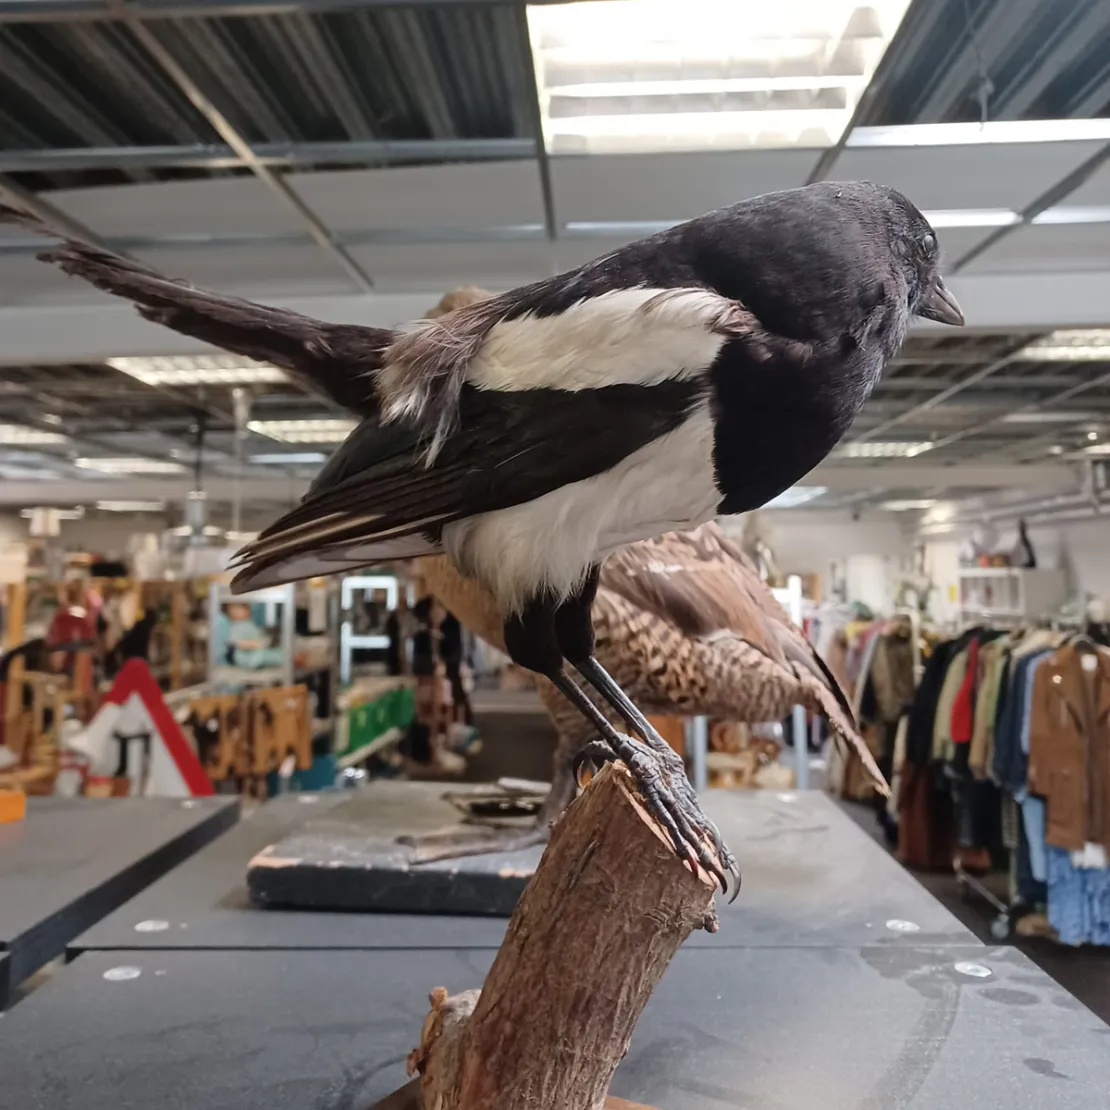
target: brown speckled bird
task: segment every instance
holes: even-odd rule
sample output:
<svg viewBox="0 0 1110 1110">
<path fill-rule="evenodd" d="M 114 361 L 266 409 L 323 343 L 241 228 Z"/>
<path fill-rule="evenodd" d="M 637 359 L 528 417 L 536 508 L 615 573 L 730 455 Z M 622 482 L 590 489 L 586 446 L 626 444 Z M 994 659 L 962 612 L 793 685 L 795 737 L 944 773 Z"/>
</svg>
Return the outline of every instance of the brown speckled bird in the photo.
<svg viewBox="0 0 1110 1110">
<path fill-rule="evenodd" d="M 714 522 L 700 528 L 630 545 L 605 560 L 593 612 L 597 657 L 647 712 L 665 715 L 702 715 L 738 722 L 755 723 L 781 720 L 798 704 L 827 718 L 836 742 L 852 746 L 882 790 L 886 785 L 857 729 L 847 701 L 837 681 L 770 592 L 738 545 Z M 573 766 L 576 755 L 592 738 L 591 727 L 549 682 L 538 679 L 540 698 L 558 733 L 551 790 L 538 817 L 536 830 L 492 836 L 488 829 L 455 835 L 439 843 L 421 842 L 421 855 L 427 859 L 538 842 L 575 794 Z M 478 636 L 503 651 L 502 618 L 491 595 L 473 580 L 462 577 L 446 557 L 436 556 L 418 561 L 426 589 Z"/>
</svg>

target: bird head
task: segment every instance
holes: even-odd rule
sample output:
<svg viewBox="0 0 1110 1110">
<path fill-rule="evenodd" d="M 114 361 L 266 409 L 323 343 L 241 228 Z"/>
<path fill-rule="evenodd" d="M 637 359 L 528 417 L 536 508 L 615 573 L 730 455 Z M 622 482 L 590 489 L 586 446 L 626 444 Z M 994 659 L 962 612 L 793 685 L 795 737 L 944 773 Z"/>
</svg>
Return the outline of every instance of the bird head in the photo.
<svg viewBox="0 0 1110 1110">
<path fill-rule="evenodd" d="M 886 220 L 891 251 L 905 280 L 908 309 L 912 315 L 954 326 L 962 326 L 965 322 L 962 310 L 941 276 L 939 266 L 939 246 L 936 234 L 926 218 L 902 193 L 888 187 L 859 183 L 856 187 L 874 191 L 874 202 Z"/>
<path fill-rule="evenodd" d="M 954 325 L 964 323 L 961 310 L 940 276 L 937 237 L 920 211 L 901 193 L 889 187 L 864 181 L 844 182 L 823 181 L 794 189 L 765 194 L 736 206 L 706 226 L 711 235 L 702 237 L 699 228 L 692 229 L 699 265 L 717 291 L 744 304 L 773 334 L 807 342 L 833 340 L 850 333 L 862 346 L 878 345 L 889 358 L 901 344 L 915 315 Z"/>
</svg>

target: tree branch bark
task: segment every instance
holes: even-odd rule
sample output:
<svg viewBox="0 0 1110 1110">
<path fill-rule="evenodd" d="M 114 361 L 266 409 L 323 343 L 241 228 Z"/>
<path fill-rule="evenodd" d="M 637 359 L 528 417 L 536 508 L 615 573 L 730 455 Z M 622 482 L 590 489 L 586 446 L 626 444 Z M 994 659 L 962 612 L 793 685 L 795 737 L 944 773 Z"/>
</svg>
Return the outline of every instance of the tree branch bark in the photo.
<svg viewBox="0 0 1110 1110">
<path fill-rule="evenodd" d="M 610 765 L 601 771 L 557 825 L 537 871 L 522 896 L 483 989 L 449 997 L 444 987 L 435 989 L 419 1046 L 409 1057 L 410 1074 L 419 1072 L 422 1110 L 597 1110 L 606 1105 L 606 1092 L 648 998 L 679 946 L 694 928 L 717 929 L 712 904 L 716 882 L 701 870 L 696 876 L 676 857 L 668 837 L 643 807 L 624 766 Z"/>
</svg>

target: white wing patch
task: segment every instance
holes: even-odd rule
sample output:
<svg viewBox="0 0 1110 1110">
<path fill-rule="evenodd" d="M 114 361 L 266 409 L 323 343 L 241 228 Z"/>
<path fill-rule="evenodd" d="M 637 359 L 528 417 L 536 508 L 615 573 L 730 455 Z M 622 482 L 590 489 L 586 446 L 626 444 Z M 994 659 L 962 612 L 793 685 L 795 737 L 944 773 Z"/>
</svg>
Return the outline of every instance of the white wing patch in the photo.
<svg viewBox="0 0 1110 1110">
<path fill-rule="evenodd" d="M 528 315 L 493 325 L 467 370 L 466 381 L 479 388 L 509 391 L 548 388 L 579 390 L 618 384 L 651 385 L 670 379 L 696 376 L 711 366 L 729 333 L 739 330 L 746 315 L 737 303 L 701 288 L 635 288 L 610 291 L 584 300 L 553 316 Z"/>
<path fill-rule="evenodd" d="M 721 495 L 714 482 L 712 417 L 704 402 L 678 428 L 637 450 L 606 472 L 562 487 L 529 502 L 450 523 L 443 530 L 443 546 L 461 572 L 483 583 L 494 595 L 503 613 L 518 612 L 541 584 L 557 597 L 566 598 L 581 581 L 588 569 L 612 551 L 629 543 L 702 524 L 716 515 Z"/>
</svg>

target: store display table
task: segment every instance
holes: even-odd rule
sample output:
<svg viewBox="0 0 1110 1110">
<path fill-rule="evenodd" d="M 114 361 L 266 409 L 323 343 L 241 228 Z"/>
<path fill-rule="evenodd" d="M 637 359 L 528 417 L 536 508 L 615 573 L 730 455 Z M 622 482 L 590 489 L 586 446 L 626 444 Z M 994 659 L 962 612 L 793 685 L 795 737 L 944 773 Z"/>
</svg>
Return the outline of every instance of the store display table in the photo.
<svg viewBox="0 0 1110 1110">
<path fill-rule="evenodd" d="M 709 791 L 703 800 L 740 860 L 745 879 L 738 898 L 731 906 L 718 899 L 721 928 L 716 936 L 696 932 L 687 946 L 736 947 L 967 945 L 978 943 L 970 932 L 827 798 L 816 792 L 789 793 Z M 191 948 L 196 949 L 339 948 L 496 948 L 504 934 L 505 918 L 440 914 L 350 913 L 253 907 L 246 888 L 247 864 L 265 847 L 292 835 L 309 821 L 325 828 L 351 811 L 381 812 L 405 802 L 412 786 L 440 795 L 445 788 L 424 784 L 375 783 L 353 796 L 345 792 L 317 795 L 291 795 L 274 800 L 75 941 L 71 949 Z"/>
<path fill-rule="evenodd" d="M 869 947 L 681 949 L 649 1003 L 613 1084 L 613 1094 L 672 1110 L 749 1107 L 765 1110 L 949 1110 L 960 1106 L 1105 1110 L 1110 1071 L 1110 1029 L 1013 948 L 884 946 Z M 151 951 L 86 953 L 5 1015 L 0 1043 L 0 1105 L 115 1110 L 143 1107 L 189 1110 L 273 1110 L 278 1107 L 364 1110 L 406 1081 L 403 1059 L 418 1039 L 430 988 L 441 984 L 453 991 L 479 985 L 493 957 L 492 951 L 409 950 L 362 951 Z"/>
<path fill-rule="evenodd" d="M 67 943 L 234 824 L 240 812 L 237 799 L 173 799 L 167 798 L 103 799 L 31 798 L 25 819 L 0 826 L 0 948 L 8 957 L 0 971 L 0 1007 L 5 1006 L 10 989 L 51 959 L 63 952 Z"/>
</svg>

